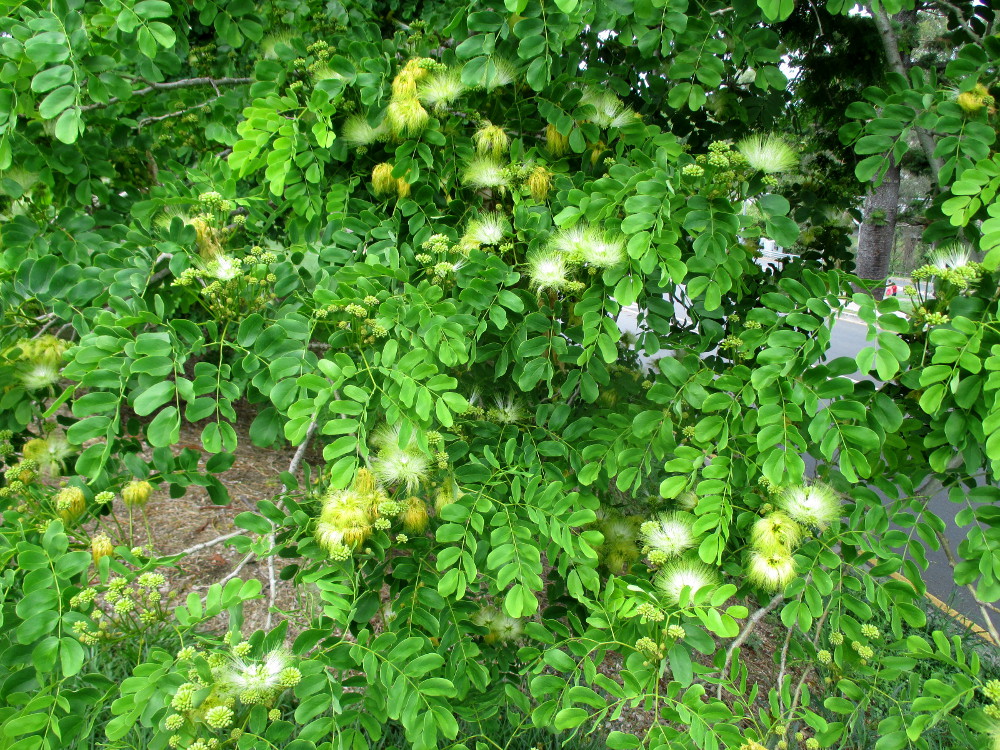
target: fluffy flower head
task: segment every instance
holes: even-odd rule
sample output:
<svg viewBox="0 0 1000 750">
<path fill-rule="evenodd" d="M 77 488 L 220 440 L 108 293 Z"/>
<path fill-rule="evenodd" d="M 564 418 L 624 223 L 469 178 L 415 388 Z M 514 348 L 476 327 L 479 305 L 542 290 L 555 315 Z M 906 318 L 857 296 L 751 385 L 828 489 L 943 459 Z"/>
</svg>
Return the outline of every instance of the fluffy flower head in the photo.
<svg viewBox="0 0 1000 750">
<path fill-rule="evenodd" d="M 776 511 L 756 521 L 751 531 L 751 540 L 754 547 L 761 552 L 792 550 L 801 540 L 802 528 L 784 512 Z"/>
<path fill-rule="evenodd" d="M 376 477 L 386 485 L 400 485 L 405 487 L 407 492 L 414 492 L 429 475 L 430 462 L 425 454 L 415 451 L 397 449 L 386 449 L 378 458 L 373 461 L 372 470 Z"/>
<path fill-rule="evenodd" d="M 588 253 L 592 253 L 595 246 L 602 241 L 601 231 L 582 222 L 573 226 L 559 231 L 553 235 L 548 244 L 550 249 L 562 254 L 572 262 L 582 262 Z"/>
<path fill-rule="evenodd" d="M 525 413 L 523 406 L 513 395 L 508 395 L 504 397 L 498 397 L 495 401 L 494 407 L 489 410 L 489 416 L 492 420 L 502 424 L 512 424 L 524 419 Z"/>
<path fill-rule="evenodd" d="M 655 520 L 643 524 L 641 528 L 642 539 L 652 562 L 662 565 L 668 558 L 675 557 L 694 546 L 697 540 L 693 531 L 694 517 L 690 514 L 683 512 L 673 512 L 664 514 Z"/>
<path fill-rule="evenodd" d="M 473 134 L 473 141 L 477 150 L 481 154 L 490 155 L 498 157 L 507 152 L 510 146 L 510 138 L 502 127 L 487 123 Z"/>
<path fill-rule="evenodd" d="M 386 133 L 385 124 L 381 123 L 376 127 L 371 126 L 363 115 L 352 115 L 345 120 L 342 129 L 341 138 L 349 148 L 355 148 L 366 147 L 384 138 Z"/>
<path fill-rule="evenodd" d="M 57 430 L 42 438 L 35 438 L 25 443 L 23 450 L 24 458 L 35 460 L 43 474 L 54 477 L 61 473 L 64 460 L 72 453 L 73 449 L 62 432 Z"/>
<path fill-rule="evenodd" d="M 588 265 L 598 268 L 609 268 L 625 262 L 626 255 L 624 242 L 618 238 L 610 238 L 602 235 L 596 242 L 590 244 L 584 248 L 583 259 Z"/>
<path fill-rule="evenodd" d="M 668 602 L 676 605 L 680 603 L 683 590 L 686 588 L 690 589 L 689 597 L 703 588 L 717 586 L 720 580 L 716 570 L 699 561 L 680 560 L 662 569 L 655 577 L 654 584 L 662 593 Z"/>
<path fill-rule="evenodd" d="M 798 164 L 799 158 L 793 149 L 780 137 L 771 134 L 750 136 L 737 143 L 737 149 L 747 161 L 751 168 L 768 174 L 773 174 L 788 171 Z"/>
<path fill-rule="evenodd" d="M 207 264 L 206 269 L 207 273 L 212 277 L 221 281 L 228 281 L 235 278 L 241 274 L 241 265 L 239 261 L 229 256 L 220 254 L 215 257 Z"/>
<path fill-rule="evenodd" d="M 389 128 L 396 137 L 404 137 L 415 136 L 424 130 L 429 120 L 429 114 L 415 97 L 409 98 L 392 99 L 386 111 L 386 121 Z"/>
<path fill-rule="evenodd" d="M 816 484 L 811 486 L 800 486 L 787 489 L 781 496 L 778 502 L 780 506 L 791 519 L 803 525 L 824 528 L 841 515 L 841 503 L 835 492 L 825 485 Z"/>
<path fill-rule="evenodd" d="M 505 187 L 509 184 L 510 180 L 502 164 L 493 157 L 481 155 L 472 159 L 466 166 L 462 173 L 461 180 L 464 185 L 477 189 L 490 188 L 500 188 Z"/>
<path fill-rule="evenodd" d="M 514 82 L 517 78 L 517 70 L 508 60 L 496 57 L 492 57 L 485 67 L 484 74 L 481 82 L 483 86 L 487 91 L 491 91 L 496 88 L 508 85 Z"/>
<path fill-rule="evenodd" d="M 533 287 L 539 292 L 550 290 L 558 291 L 566 286 L 569 281 L 569 267 L 561 254 L 551 252 L 534 254 L 528 261 L 528 273 Z"/>
<path fill-rule="evenodd" d="M 956 243 L 941 248 L 933 252 L 930 258 L 930 263 L 936 270 L 952 270 L 965 267 L 969 265 L 972 259 L 971 253 L 969 249 L 961 244 Z"/>
<path fill-rule="evenodd" d="M 488 212 L 469 222 L 465 234 L 462 239 L 463 244 L 479 246 L 480 245 L 499 245 L 510 232 L 511 228 L 510 222 L 498 212 Z"/>
<path fill-rule="evenodd" d="M 55 365 L 48 363 L 36 363 L 28 367 L 20 372 L 19 377 L 21 383 L 24 388 L 31 391 L 44 389 L 52 386 L 59 382 L 60 376 L 59 369 Z"/>
<path fill-rule="evenodd" d="M 777 591 L 782 589 L 796 577 L 796 568 L 794 560 L 789 553 L 781 550 L 775 550 L 764 552 L 753 550 L 749 553 L 747 568 L 748 578 L 755 584 L 769 591 Z"/>
<path fill-rule="evenodd" d="M 458 99 L 466 91 L 461 79 L 461 74 L 459 70 L 450 69 L 433 74 L 419 84 L 417 91 L 417 97 L 424 104 L 437 110 L 444 109 Z"/>
</svg>

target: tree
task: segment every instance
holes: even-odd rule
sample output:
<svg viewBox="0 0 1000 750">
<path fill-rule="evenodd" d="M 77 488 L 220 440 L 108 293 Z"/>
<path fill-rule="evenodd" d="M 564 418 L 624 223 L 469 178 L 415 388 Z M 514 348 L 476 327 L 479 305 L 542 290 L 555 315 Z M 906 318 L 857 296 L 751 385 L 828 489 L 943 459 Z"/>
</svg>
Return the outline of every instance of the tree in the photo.
<svg viewBox="0 0 1000 750">
<path fill-rule="evenodd" d="M 600 731 L 611 748 L 840 746 L 864 725 L 883 684 L 897 685 L 896 702 L 879 722 L 879 747 L 927 746 L 938 731 L 970 748 L 1000 736 L 1000 693 L 958 643 L 919 635 L 926 549 L 949 543 L 928 498 L 947 488 L 969 536 L 949 554 L 956 579 L 983 606 L 1000 598 L 994 560 L 999 443 L 997 187 L 991 89 L 1000 52 L 986 5 L 944 5 L 963 44 L 945 69 L 955 93 L 917 67 L 865 89 L 832 130 L 857 153 L 857 188 L 884 180 L 927 135 L 941 164 L 924 241 L 953 245 L 914 275 L 936 282 L 911 313 L 851 290 L 858 280 L 821 246 L 847 244 L 837 231 L 777 268 L 758 262 L 762 238 L 788 248 L 820 222 L 822 183 L 795 181 L 803 156 L 777 130 L 791 100 L 781 58 L 802 36 L 784 28 L 794 2 L 660 2 L 292 3 L 27 1 L 3 18 L 0 126 L 2 352 L 4 621 L 0 633 L 4 735 L 23 747 L 363 747 L 398 727 L 413 748 L 499 743 L 534 726 L 569 734 Z M 216 539 L 267 563 L 264 582 L 229 575 L 169 608 L 161 595 L 176 556 L 134 544 L 130 523 L 155 491 L 176 497 L 199 484 L 222 506 L 230 501 L 222 474 L 245 443 L 297 448 L 274 498 L 234 517 L 237 529 Z M 742 644 L 772 612 L 782 626 L 774 684 L 750 685 Z M 856 302 L 872 342 L 854 358 L 826 359 L 833 323 L 848 301 Z M 274 606 L 280 580 L 319 597 L 315 614 L 287 614 Z M 605 722 L 641 705 L 653 718 L 639 734 L 604 730 Z M 244 635 L 243 610 L 259 601 L 264 626 Z M 833 1 L 809 11 L 826 20 L 851 10 Z M 131 662 L 128 679 L 108 667 L 116 650 Z M 876 14 L 913 10 L 898 0 L 869 9 Z M 831 678 L 828 694 L 812 696 L 813 675 Z M 182 445 L 181 430 L 200 433 L 201 451 Z"/>
</svg>

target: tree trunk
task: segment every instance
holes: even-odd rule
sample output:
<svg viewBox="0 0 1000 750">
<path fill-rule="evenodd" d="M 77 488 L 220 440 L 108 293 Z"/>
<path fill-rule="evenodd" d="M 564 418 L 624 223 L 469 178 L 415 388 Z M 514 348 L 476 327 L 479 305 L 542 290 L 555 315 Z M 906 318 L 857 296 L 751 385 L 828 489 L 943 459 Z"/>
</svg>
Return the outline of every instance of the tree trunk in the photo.
<svg viewBox="0 0 1000 750">
<path fill-rule="evenodd" d="M 918 240 L 920 237 L 920 232 L 919 228 L 910 227 L 903 233 L 902 242 L 902 256 L 900 266 L 903 274 L 909 277 L 914 269 L 914 256 Z"/>
<path fill-rule="evenodd" d="M 892 162 L 881 183 L 870 192 L 866 198 L 863 211 L 864 217 L 859 234 L 855 265 L 855 274 L 864 279 L 883 279 L 887 276 L 895 238 L 900 184 L 900 166 Z M 882 299 L 884 292 L 884 285 L 874 289 L 875 299 Z"/>
</svg>

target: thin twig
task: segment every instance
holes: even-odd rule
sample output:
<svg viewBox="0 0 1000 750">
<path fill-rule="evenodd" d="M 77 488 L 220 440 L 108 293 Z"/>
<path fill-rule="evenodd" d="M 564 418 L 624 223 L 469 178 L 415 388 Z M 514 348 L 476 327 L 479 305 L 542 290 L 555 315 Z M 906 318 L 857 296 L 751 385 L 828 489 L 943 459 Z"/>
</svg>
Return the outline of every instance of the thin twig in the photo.
<svg viewBox="0 0 1000 750">
<path fill-rule="evenodd" d="M 270 629 L 272 621 L 273 611 L 277 593 L 274 560 L 275 533 L 272 531 L 268 536 L 269 544 L 268 565 L 269 599 L 266 623 L 266 628 Z M 318 418 L 314 417 L 307 429 L 305 437 L 293 456 L 288 467 L 288 473 L 293 474 L 298 470 L 310 442 L 318 427 Z"/>
<path fill-rule="evenodd" d="M 882 41 L 887 61 L 892 70 L 905 78 L 907 77 L 908 66 L 900 52 L 897 38 L 889 16 L 883 7 L 873 11 L 873 19 Z M 939 174 L 944 165 L 943 159 L 939 156 L 935 156 L 936 144 L 932 135 L 921 127 L 913 127 L 920 145 L 925 154 L 932 169 L 934 178 L 932 185 L 939 188 Z"/>
<path fill-rule="evenodd" d="M 251 560 L 254 555 L 253 551 L 247 553 L 245 557 L 241 561 L 232 571 L 219 581 L 219 585 L 224 585 L 230 580 L 236 577 L 245 565 Z"/>
<path fill-rule="evenodd" d="M 787 715 L 790 721 L 794 719 L 794 712 L 800 700 L 802 688 L 810 675 L 815 669 L 814 665 L 811 661 L 804 670 L 793 694 L 793 700 Z M 812 644 L 815 649 L 818 645 L 822 632 L 823 626 L 830 612 L 829 606 L 823 613 L 816 623 L 816 633 L 813 639 Z"/>
<path fill-rule="evenodd" d="M 137 121 L 137 127 L 140 129 L 151 123 L 161 121 L 186 114 L 187 113 L 207 106 L 220 98 L 218 95 L 208 100 L 199 104 L 188 107 L 180 110 L 157 116 L 150 116 L 142 118 Z"/>
<path fill-rule="evenodd" d="M 778 676 L 776 682 L 777 687 L 780 693 L 782 683 L 785 675 L 787 663 L 787 656 L 790 644 L 793 628 L 787 628 L 787 633 L 781 654 L 780 665 Z"/>
<path fill-rule="evenodd" d="M 288 473 L 295 474 L 299 467 L 304 457 L 307 448 L 318 427 L 318 422 L 314 417 L 308 428 L 304 440 L 297 449 L 288 467 Z"/>
<path fill-rule="evenodd" d="M 245 533 L 241 530 L 237 531 L 228 533 L 215 538 L 211 540 L 194 545 L 175 554 L 178 555 L 188 555 L 201 550 L 215 545 Z"/>
<path fill-rule="evenodd" d="M 133 91 L 129 97 L 124 100 L 118 97 L 112 97 L 106 102 L 98 102 L 80 107 L 80 111 L 88 111 L 107 107 L 122 101 L 127 101 L 160 90 L 172 90 L 198 86 L 211 86 L 217 91 L 219 86 L 232 86 L 252 83 L 254 78 L 241 78 L 231 77 L 216 79 L 208 77 L 198 77 L 166 82 L 150 82 L 147 87 Z"/>
<path fill-rule="evenodd" d="M 735 650 L 747 639 L 761 619 L 778 605 L 784 598 L 783 592 L 779 592 L 766 604 L 755 611 L 747 620 L 742 630 L 729 646 L 726 652 L 725 661 L 721 673 L 723 680 L 729 671 Z M 721 699 L 723 686 L 721 681 L 717 688 L 717 699 Z"/>
</svg>

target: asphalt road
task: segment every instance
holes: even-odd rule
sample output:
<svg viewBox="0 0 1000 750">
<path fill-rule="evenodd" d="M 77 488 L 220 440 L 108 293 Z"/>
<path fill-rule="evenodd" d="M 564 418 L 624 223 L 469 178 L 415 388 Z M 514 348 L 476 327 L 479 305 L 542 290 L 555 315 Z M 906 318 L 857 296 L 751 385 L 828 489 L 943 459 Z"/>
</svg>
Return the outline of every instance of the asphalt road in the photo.
<svg viewBox="0 0 1000 750">
<path fill-rule="evenodd" d="M 943 550 L 927 550 L 928 568 L 921 573 L 930 593 L 981 626 L 985 625 L 983 616 L 971 593 L 965 587 L 957 587 L 953 580 L 951 567 Z M 834 326 L 828 358 L 853 357 L 863 348 L 869 345 L 867 338 L 868 325 L 847 318 L 841 318 Z M 929 509 L 947 523 L 945 534 L 953 552 L 966 537 L 966 530 L 955 525 L 954 519 L 959 508 L 949 500 L 947 492 L 940 492 L 929 501 Z M 994 623 L 1000 626 L 1000 616 L 993 614 Z M 902 529 L 908 533 L 910 529 Z"/>
</svg>

